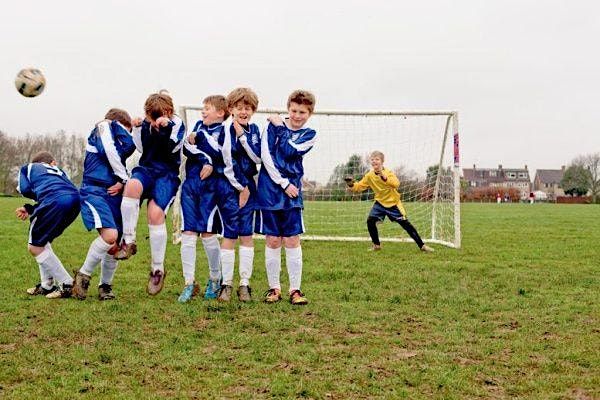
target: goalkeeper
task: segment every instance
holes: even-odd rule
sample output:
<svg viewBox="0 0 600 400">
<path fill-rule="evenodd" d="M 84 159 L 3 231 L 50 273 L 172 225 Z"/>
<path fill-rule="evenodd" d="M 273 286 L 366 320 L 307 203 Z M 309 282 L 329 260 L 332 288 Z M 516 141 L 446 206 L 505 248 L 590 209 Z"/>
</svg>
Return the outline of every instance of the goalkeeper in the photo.
<svg viewBox="0 0 600 400">
<path fill-rule="evenodd" d="M 417 231 L 413 225 L 407 220 L 405 210 L 400 199 L 400 195 L 397 190 L 399 186 L 399 181 L 395 174 L 390 170 L 383 167 L 384 155 L 381 151 L 373 151 L 370 155 L 370 161 L 372 169 L 357 183 L 351 175 L 344 178 L 350 190 L 354 192 L 362 192 L 369 188 L 373 190 L 375 194 L 375 202 L 371 210 L 367 219 L 367 225 L 369 234 L 373 243 L 372 250 L 376 251 L 381 249 L 381 245 L 377 227 L 377 223 L 381 223 L 386 216 L 392 221 L 398 222 L 414 241 L 423 252 L 433 252 L 433 249 L 424 244 Z"/>
</svg>

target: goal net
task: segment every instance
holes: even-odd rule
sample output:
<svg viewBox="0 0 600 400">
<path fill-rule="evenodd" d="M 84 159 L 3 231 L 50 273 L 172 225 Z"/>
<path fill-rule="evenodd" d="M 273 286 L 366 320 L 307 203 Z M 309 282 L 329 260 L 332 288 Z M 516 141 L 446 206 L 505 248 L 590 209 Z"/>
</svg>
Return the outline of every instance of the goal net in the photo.
<svg viewBox="0 0 600 400">
<path fill-rule="evenodd" d="M 317 143 L 304 159 L 305 174 L 302 183 L 302 193 L 304 201 L 304 220 L 306 231 L 302 239 L 353 241 L 369 241 L 366 220 L 373 203 L 374 194 L 369 190 L 362 193 L 347 192 L 343 178 L 347 175 L 353 175 L 357 181 L 370 169 L 369 153 L 375 150 L 383 152 L 385 156 L 384 168 L 393 170 L 400 180 L 399 191 L 409 220 L 415 227 L 425 242 L 436 243 L 458 248 L 461 242 L 460 225 L 458 134 L 458 113 L 450 111 L 416 112 L 317 111 L 311 117 L 307 125 L 317 130 Z M 399 225 L 387 221 L 379 226 L 381 241 L 413 241 Z M 200 117 L 201 106 L 182 106 L 179 113 L 189 130 Z M 267 122 L 266 117 L 271 113 L 286 114 L 285 110 L 258 110 L 251 119 L 263 130 Z"/>
</svg>

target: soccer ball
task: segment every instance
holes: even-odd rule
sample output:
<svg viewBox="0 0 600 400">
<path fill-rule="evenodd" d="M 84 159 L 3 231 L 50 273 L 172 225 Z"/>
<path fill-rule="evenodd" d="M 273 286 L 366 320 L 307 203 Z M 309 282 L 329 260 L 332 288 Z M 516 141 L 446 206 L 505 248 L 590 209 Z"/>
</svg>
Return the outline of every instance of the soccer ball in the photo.
<svg viewBox="0 0 600 400">
<path fill-rule="evenodd" d="M 20 70 L 15 79 L 15 86 L 20 94 L 26 97 L 35 97 L 41 94 L 45 88 L 46 82 L 45 78 L 40 70 L 35 68 L 27 68 Z"/>
</svg>

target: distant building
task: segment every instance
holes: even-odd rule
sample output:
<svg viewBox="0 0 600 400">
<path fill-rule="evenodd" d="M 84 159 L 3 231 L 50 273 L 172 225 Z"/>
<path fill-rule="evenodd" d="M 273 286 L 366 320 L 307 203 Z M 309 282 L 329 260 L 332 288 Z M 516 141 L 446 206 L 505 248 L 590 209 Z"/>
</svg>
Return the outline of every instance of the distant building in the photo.
<svg viewBox="0 0 600 400">
<path fill-rule="evenodd" d="M 527 165 L 522 168 L 504 168 L 500 164 L 497 169 L 489 168 L 478 168 L 474 164 L 472 169 L 466 168 L 463 169 L 463 178 L 467 182 L 469 187 L 475 188 L 488 187 L 494 187 L 515 188 L 519 190 L 522 198 L 527 198 L 531 190 L 531 183 Z"/>
<path fill-rule="evenodd" d="M 537 169 L 533 185 L 535 191 L 541 191 L 547 194 L 549 200 L 555 200 L 557 196 L 564 196 L 565 194 L 563 189 L 561 183 L 565 170 L 565 166 L 562 166 L 561 169 Z"/>
</svg>

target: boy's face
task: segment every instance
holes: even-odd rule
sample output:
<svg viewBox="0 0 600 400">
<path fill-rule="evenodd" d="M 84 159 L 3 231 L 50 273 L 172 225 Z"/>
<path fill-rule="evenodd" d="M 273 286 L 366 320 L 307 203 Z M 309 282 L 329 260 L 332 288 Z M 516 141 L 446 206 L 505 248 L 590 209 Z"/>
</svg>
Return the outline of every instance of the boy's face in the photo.
<svg viewBox="0 0 600 400">
<path fill-rule="evenodd" d="M 218 122 L 222 122 L 224 118 L 224 110 L 217 110 L 214 105 L 208 103 L 204 103 L 203 108 L 201 113 L 203 122 L 206 126 Z"/>
<path fill-rule="evenodd" d="M 310 117 L 311 113 L 307 105 L 291 102 L 288 109 L 289 115 L 289 127 L 294 130 L 300 129 L 307 121 Z"/>
<path fill-rule="evenodd" d="M 230 108 L 229 109 L 230 114 L 233 116 L 235 121 L 242 125 L 248 125 L 251 118 L 254 113 L 254 111 L 251 106 L 245 103 L 240 101 Z"/>
<path fill-rule="evenodd" d="M 381 171 L 383 167 L 383 161 L 379 156 L 375 156 L 370 158 L 370 162 L 372 167 L 375 172 L 381 172 Z"/>
</svg>

